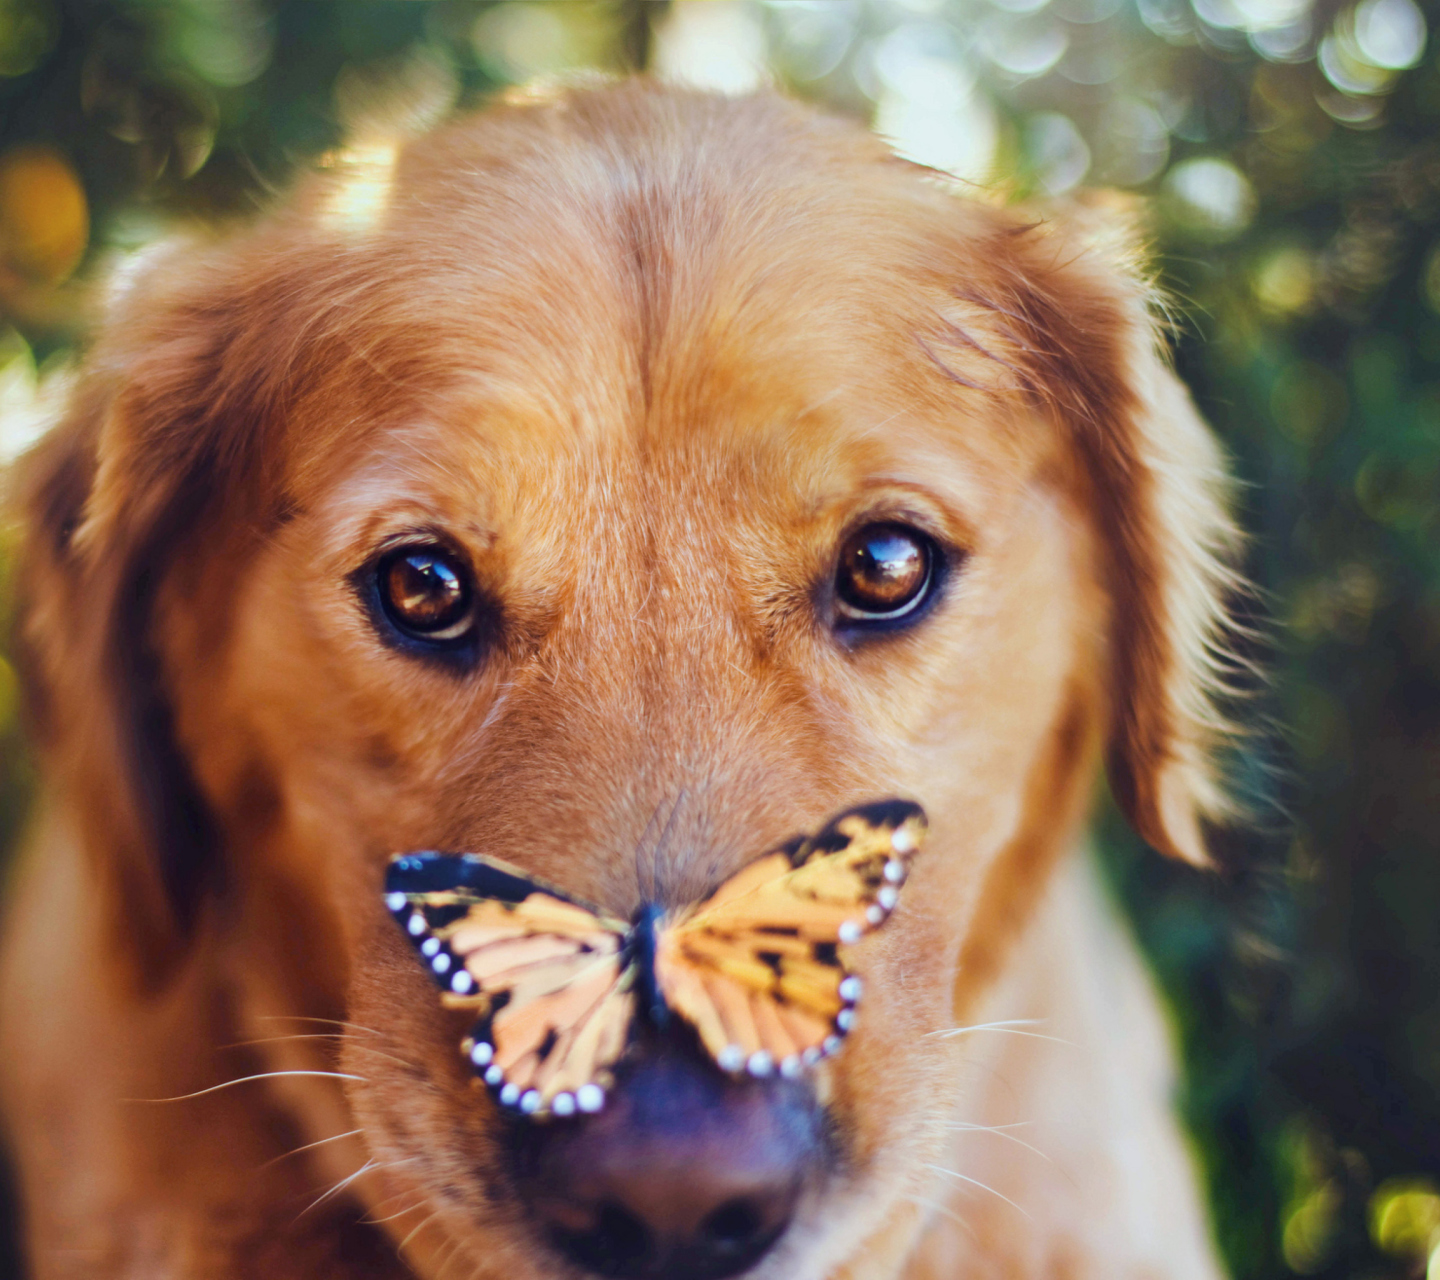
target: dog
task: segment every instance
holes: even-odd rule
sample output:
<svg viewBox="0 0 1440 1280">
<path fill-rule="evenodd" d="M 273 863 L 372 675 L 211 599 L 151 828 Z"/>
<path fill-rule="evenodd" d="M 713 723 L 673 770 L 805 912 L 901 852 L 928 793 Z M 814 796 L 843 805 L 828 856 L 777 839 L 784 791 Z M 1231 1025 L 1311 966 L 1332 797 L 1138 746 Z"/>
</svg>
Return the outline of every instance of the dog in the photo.
<svg viewBox="0 0 1440 1280">
<path fill-rule="evenodd" d="M 980 1277 L 1212 1280 L 1221 1274 L 1190 1155 L 1169 1104 L 1174 1066 L 1162 1007 L 1083 850 L 1098 771 L 1137 828 L 1160 852 L 1206 866 L 1206 826 L 1228 814 L 1214 759 L 1227 734 L 1215 674 L 1238 546 L 1222 455 L 1173 372 L 1128 211 L 1099 197 L 1041 211 L 962 191 L 850 124 L 770 94 L 731 99 L 632 81 L 520 95 L 397 149 L 323 167 L 256 225 L 161 250 L 117 287 L 66 416 L 23 464 L 19 644 L 45 785 L 9 902 L 0 993 L 3 1104 L 35 1277 L 751 1277 L 755 1280 L 947 1280 Z M 892 918 L 849 953 L 867 993 L 840 1052 L 789 1081 L 729 1076 L 682 1037 L 635 1043 L 600 1115 L 537 1121 L 499 1107 L 460 1051 L 466 1020 L 445 1007 L 383 900 L 394 854 L 430 849 L 495 857 L 622 921 L 695 903 L 757 857 L 847 808 L 891 797 L 923 805 L 931 828 Z"/>
</svg>

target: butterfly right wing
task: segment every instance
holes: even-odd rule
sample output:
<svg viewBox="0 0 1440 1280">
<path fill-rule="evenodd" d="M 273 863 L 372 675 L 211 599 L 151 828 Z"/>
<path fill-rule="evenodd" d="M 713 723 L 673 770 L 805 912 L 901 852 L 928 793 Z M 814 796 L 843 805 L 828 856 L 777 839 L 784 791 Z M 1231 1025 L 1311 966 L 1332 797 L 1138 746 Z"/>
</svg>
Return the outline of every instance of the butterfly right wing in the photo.
<svg viewBox="0 0 1440 1280">
<path fill-rule="evenodd" d="M 862 983 L 849 970 L 841 951 L 886 922 L 927 828 L 923 811 L 911 802 L 892 800 L 861 806 L 840 814 L 816 835 L 799 839 L 745 867 L 702 902 L 667 925 L 656 938 L 656 981 L 667 1005 L 689 1021 L 718 1065 L 726 1071 L 763 1075 L 775 1068 L 790 1076 L 836 1051 L 853 1024 Z"/>
<path fill-rule="evenodd" d="M 386 903 L 436 981 L 446 1007 L 476 1010 L 478 1021 L 461 1046 L 479 1076 L 504 1104 L 528 1114 L 568 1114 L 600 1109 L 611 1067 L 624 1050 L 635 1012 L 635 966 L 628 947 L 629 927 L 571 899 L 559 890 L 532 880 L 510 865 L 480 855 L 406 854 L 392 860 L 387 874 Z"/>
</svg>

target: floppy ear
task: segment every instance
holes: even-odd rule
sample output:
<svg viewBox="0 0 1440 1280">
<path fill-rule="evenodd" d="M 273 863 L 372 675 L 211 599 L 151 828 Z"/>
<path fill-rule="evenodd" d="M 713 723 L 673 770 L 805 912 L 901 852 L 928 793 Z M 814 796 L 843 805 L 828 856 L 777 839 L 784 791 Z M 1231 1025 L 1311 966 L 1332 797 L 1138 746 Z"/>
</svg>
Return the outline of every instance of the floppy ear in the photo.
<svg viewBox="0 0 1440 1280">
<path fill-rule="evenodd" d="M 1135 827 L 1156 848 L 1199 865 L 1210 862 L 1202 827 L 1231 813 L 1217 774 L 1216 752 L 1231 731 L 1217 703 L 1226 694 L 1228 600 L 1241 584 L 1234 567 L 1241 542 L 1230 514 L 1231 488 L 1221 450 L 1171 367 L 1155 289 L 1145 279 L 1127 209 L 1116 200 L 1094 197 L 1050 220 L 1009 227 L 996 251 L 1000 283 L 966 300 L 989 310 L 1015 358 L 1026 389 L 1070 437 L 1106 559 L 1100 567 L 1110 596 L 1110 718 L 1107 759 L 1112 792 Z"/>
<path fill-rule="evenodd" d="M 115 907 L 115 955 L 134 957 L 136 979 L 146 987 L 161 981 L 192 930 L 206 887 L 217 874 L 218 832 L 175 740 L 170 704 L 153 633 L 156 596 L 177 551 L 198 526 L 234 513 L 243 498 L 249 466 L 266 417 L 262 382 L 238 369 L 228 297 L 202 253 L 182 264 L 179 252 L 112 314 L 66 417 L 22 463 L 19 476 L 24 535 L 19 560 L 18 654 L 25 672 L 30 718 L 53 781 L 97 865 L 102 899 Z M 243 399 L 246 430 L 234 430 Z"/>
</svg>

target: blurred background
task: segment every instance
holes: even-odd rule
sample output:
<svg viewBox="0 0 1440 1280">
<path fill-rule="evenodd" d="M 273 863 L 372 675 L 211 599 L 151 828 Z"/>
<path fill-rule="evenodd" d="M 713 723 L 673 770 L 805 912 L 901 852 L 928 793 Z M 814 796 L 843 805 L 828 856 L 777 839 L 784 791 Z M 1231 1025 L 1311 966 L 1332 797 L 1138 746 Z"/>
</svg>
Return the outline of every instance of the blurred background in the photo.
<svg viewBox="0 0 1440 1280">
<path fill-rule="evenodd" d="M 640 69 L 734 93 L 769 83 L 870 123 L 910 157 L 1023 199 L 1101 183 L 1146 197 L 1157 267 L 1181 318 L 1178 364 L 1244 476 L 1257 657 L 1272 672 L 1240 713 L 1255 731 L 1234 759 L 1236 782 L 1262 819 L 1255 830 L 1222 838 L 1230 873 L 1207 878 L 1149 854 L 1107 807 L 1098 823 L 1104 861 L 1170 1001 L 1187 1066 L 1180 1104 L 1210 1188 L 1221 1248 L 1241 1280 L 1317 1275 L 1342 1280 L 1440 1280 L 1440 40 L 1440 0 L 678 0 L 672 3 L 484 3 L 477 0 L 0 0 L 0 467 L 34 439 L 64 388 L 92 312 L 88 285 L 179 223 L 244 217 L 265 204 L 296 170 L 381 145 L 535 76 Z M 33 777 L 17 727 L 14 672 L 0 655 L 0 850 L 13 850 Z M 0 524 L 0 573 L 15 534 Z"/>
</svg>

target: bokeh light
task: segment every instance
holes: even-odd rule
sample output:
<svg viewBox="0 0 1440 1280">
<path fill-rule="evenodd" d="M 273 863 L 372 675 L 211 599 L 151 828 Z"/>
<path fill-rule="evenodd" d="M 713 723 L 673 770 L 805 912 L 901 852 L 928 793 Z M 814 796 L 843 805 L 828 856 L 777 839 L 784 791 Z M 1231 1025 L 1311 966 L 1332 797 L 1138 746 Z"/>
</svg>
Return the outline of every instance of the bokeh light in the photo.
<svg viewBox="0 0 1440 1280">
<path fill-rule="evenodd" d="M 741 93 L 757 88 L 767 80 L 766 39 L 759 19 L 750 6 L 730 0 L 682 0 L 672 6 L 671 11 L 656 33 L 654 68 L 662 76 L 677 83 L 729 93 Z"/>
<path fill-rule="evenodd" d="M 57 36 L 58 16 L 53 7 L 42 0 L 0 0 L 0 76 L 11 77 L 21 76 L 33 70 L 51 49 Z"/>
<path fill-rule="evenodd" d="M 874 125 L 878 133 L 891 141 L 899 155 L 976 183 L 990 180 L 999 130 L 993 105 L 979 89 L 956 33 L 946 23 L 907 21 L 890 30 L 869 52 L 876 81 Z"/>
<path fill-rule="evenodd" d="M 66 157 L 52 147 L 20 146 L 0 155 L 0 260 L 5 270 L 27 280 L 51 285 L 64 281 L 77 266 L 87 246 L 89 226 L 88 205 L 80 180 Z"/>
<path fill-rule="evenodd" d="M 1425 1179 L 1400 1179 L 1386 1182 L 1374 1193 L 1369 1206 L 1370 1230 L 1376 1245 L 1385 1253 L 1433 1271 L 1436 1257 L 1440 1255 L 1440 1185 Z"/>
<path fill-rule="evenodd" d="M 1245 229 L 1254 213 L 1255 197 L 1251 184 L 1233 163 L 1220 157 L 1195 157 L 1176 165 L 1166 176 L 1165 191 L 1171 216 L 1178 225 L 1197 237 L 1212 239 L 1230 239 Z"/>
</svg>

